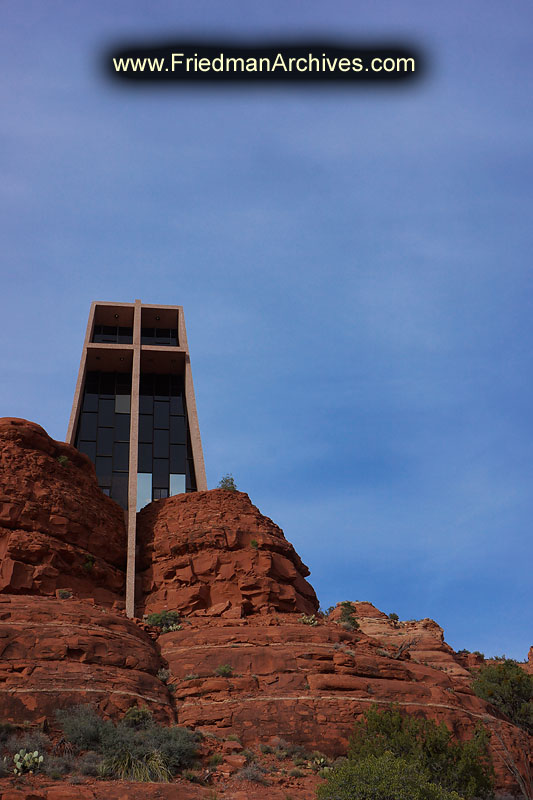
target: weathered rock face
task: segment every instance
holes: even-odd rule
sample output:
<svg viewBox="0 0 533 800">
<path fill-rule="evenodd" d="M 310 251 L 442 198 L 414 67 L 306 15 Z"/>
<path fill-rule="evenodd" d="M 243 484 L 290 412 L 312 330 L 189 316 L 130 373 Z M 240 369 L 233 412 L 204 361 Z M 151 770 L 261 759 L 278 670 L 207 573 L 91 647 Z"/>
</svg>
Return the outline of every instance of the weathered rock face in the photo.
<svg viewBox="0 0 533 800">
<path fill-rule="evenodd" d="M 167 608 L 186 613 L 192 612 L 239 617 L 260 611 L 265 613 L 274 611 L 313 614 L 319 607 L 314 590 L 305 579 L 309 572 L 279 527 L 258 511 L 245 493 L 218 489 L 177 496 L 150 504 L 138 514 L 138 535 L 142 575 L 139 587 L 139 613 L 157 611 Z"/>
<path fill-rule="evenodd" d="M 159 656 L 150 636 L 125 617 L 106 612 L 83 601 L 5 595 L 0 597 L 0 720 L 15 722 L 47 720 L 53 724 L 55 710 L 82 704 L 95 704 L 103 715 L 115 717 L 122 714 L 132 705 L 146 705 L 162 721 L 173 721 L 174 713 L 168 689 L 156 676 L 161 664 Z"/>
<path fill-rule="evenodd" d="M 52 440 L 40 426 L 24 420 L 5 418 L 0 420 L 0 593 L 54 595 L 58 588 L 71 588 L 78 597 L 93 598 L 102 604 L 123 603 L 125 578 L 126 536 L 122 509 L 98 488 L 93 466 L 89 459 L 68 445 Z"/>
</svg>

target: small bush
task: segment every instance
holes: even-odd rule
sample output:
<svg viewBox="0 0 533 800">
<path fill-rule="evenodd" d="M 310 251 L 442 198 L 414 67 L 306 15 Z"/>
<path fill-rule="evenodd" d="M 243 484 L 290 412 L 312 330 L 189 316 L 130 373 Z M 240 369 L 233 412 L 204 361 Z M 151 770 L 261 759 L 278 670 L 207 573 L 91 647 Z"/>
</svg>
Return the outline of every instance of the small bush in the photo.
<svg viewBox="0 0 533 800">
<path fill-rule="evenodd" d="M 58 595 L 60 599 L 68 599 L 72 597 L 72 592 L 68 589 L 63 588 L 58 590 Z"/>
<path fill-rule="evenodd" d="M 8 761 L 6 757 L 0 760 L 0 778 L 11 776 L 12 774 L 11 766 Z"/>
<path fill-rule="evenodd" d="M 87 555 L 84 562 L 83 567 L 83 569 L 87 572 L 91 572 L 94 566 L 95 562 L 95 558 L 91 555 Z"/>
<path fill-rule="evenodd" d="M 248 764 L 237 773 L 236 777 L 241 780 L 246 780 L 257 783 L 266 784 L 264 768 L 254 762 Z"/>
<path fill-rule="evenodd" d="M 297 768 L 296 768 L 289 770 L 289 776 L 299 778 L 299 777 L 303 777 L 305 773 L 301 770 Z"/>
<path fill-rule="evenodd" d="M 316 626 L 319 624 L 318 619 L 317 619 L 315 614 L 309 615 L 302 614 L 299 619 L 299 622 L 306 625 L 312 626 Z"/>
<path fill-rule="evenodd" d="M 265 754 L 269 754 L 273 753 L 273 749 L 270 745 L 261 743 L 259 746 L 261 753 Z"/>
<path fill-rule="evenodd" d="M 244 756 L 245 757 L 247 762 L 251 762 L 255 760 L 256 757 L 252 750 L 248 749 L 250 748 L 246 748 L 242 750 L 240 754 Z"/>
<path fill-rule="evenodd" d="M 153 727 L 155 723 L 151 711 L 146 707 L 131 706 L 127 711 L 122 719 L 121 724 L 127 727 L 139 730 Z"/>
<path fill-rule="evenodd" d="M 214 674 L 220 677 L 231 677 L 233 673 L 233 667 L 228 664 L 219 665 L 214 671 Z"/>
<path fill-rule="evenodd" d="M 160 668 L 157 673 L 157 678 L 164 683 L 168 683 L 167 682 L 170 676 L 170 672 L 169 670 L 164 668 Z"/>
<path fill-rule="evenodd" d="M 140 754 L 124 748 L 105 758 L 102 765 L 102 776 L 111 777 L 121 780 L 129 780 L 141 782 L 170 782 L 172 776 L 163 756 L 158 750 L 153 750 Z"/>
<path fill-rule="evenodd" d="M 68 456 L 64 455 L 59 455 L 56 460 L 63 467 L 64 467 L 68 466 L 69 462 Z"/>
<path fill-rule="evenodd" d="M 47 756 L 43 763 L 42 770 L 47 776 L 56 779 L 72 772 L 78 767 L 77 759 L 70 755 L 66 754 L 61 756 Z"/>
<path fill-rule="evenodd" d="M 219 753 L 215 753 L 210 756 L 208 763 L 209 767 L 213 768 L 217 766 L 222 763 L 223 760 L 223 756 Z"/>
<path fill-rule="evenodd" d="M 181 629 L 181 625 L 179 623 L 180 618 L 178 612 L 165 610 L 161 612 L 149 614 L 145 617 L 145 621 L 147 624 L 160 629 L 162 633 Z"/>
<path fill-rule="evenodd" d="M 0 748 L 4 746 L 6 741 L 10 738 L 14 736 L 16 728 L 13 724 L 7 722 L 5 723 L 0 723 Z"/>
<path fill-rule="evenodd" d="M 343 601 L 341 604 L 341 611 L 340 622 L 341 626 L 347 630 L 353 631 L 359 629 L 359 624 L 355 615 L 355 606 L 349 601 Z"/>
<path fill-rule="evenodd" d="M 252 539 L 250 543 L 251 547 L 255 549 L 258 549 L 258 543 L 256 539 Z"/>
<path fill-rule="evenodd" d="M 186 675 L 185 675 L 183 679 L 188 681 L 191 680 L 195 680 L 199 678 L 201 676 L 199 675 L 194 673 L 190 673 Z"/>
<path fill-rule="evenodd" d="M 111 723 L 105 723 L 96 713 L 93 707 L 80 705 L 69 709 L 57 711 L 55 716 L 66 739 L 81 750 L 99 750 L 101 743 L 102 733 L 105 725 Z"/>
<path fill-rule="evenodd" d="M 509 720 L 533 735 L 533 676 L 526 673 L 515 660 L 507 659 L 495 665 L 487 665 L 481 668 L 474 681 L 472 688 L 477 696 L 489 702 L 501 711 Z"/>
<path fill-rule="evenodd" d="M 233 492 L 237 491 L 237 487 L 234 479 L 232 474 L 227 474 L 221 478 L 217 487 L 218 488 Z"/>
<path fill-rule="evenodd" d="M 455 791 L 449 791 L 430 782 L 425 774 L 418 769 L 416 765 L 387 752 L 380 756 L 368 756 L 357 762 L 350 762 L 331 772 L 326 783 L 318 788 L 317 793 L 318 800 L 393 800 L 455 800 L 462 799 Z"/>
<path fill-rule="evenodd" d="M 101 772 L 102 756 L 93 751 L 89 751 L 77 757 L 77 769 L 85 776 L 95 777 L 102 773 Z"/>
<path fill-rule="evenodd" d="M 38 751 L 40 754 L 45 752 L 51 747 L 51 740 L 47 735 L 38 730 L 32 730 L 20 734 L 11 736 L 5 744 L 5 749 L 9 755 L 13 755 L 23 749 L 27 752 L 31 752 Z"/>
<path fill-rule="evenodd" d="M 201 773 L 193 770 L 182 770 L 181 777 L 186 780 L 190 782 L 202 785 L 205 784 Z"/>
<path fill-rule="evenodd" d="M 399 620 L 399 615 L 393 612 L 388 615 L 388 619 L 393 622 L 398 622 Z"/>
</svg>

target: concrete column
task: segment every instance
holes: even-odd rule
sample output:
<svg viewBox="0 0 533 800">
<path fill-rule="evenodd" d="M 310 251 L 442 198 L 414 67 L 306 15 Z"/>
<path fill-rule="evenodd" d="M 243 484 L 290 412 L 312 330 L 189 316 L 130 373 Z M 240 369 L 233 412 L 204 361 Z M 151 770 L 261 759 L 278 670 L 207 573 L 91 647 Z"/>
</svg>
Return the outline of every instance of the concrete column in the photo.
<svg viewBox="0 0 533 800">
<path fill-rule="evenodd" d="M 130 423 L 130 437 L 129 462 L 127 528 L 126 600 L 126 615 L 132 618 L 135 614 L 136 547 L 136 522 L 138 455 L 139 407 L 141 338 L 141 300 L 135 300 L 133 335 L 133 354 Z"/>
</svg>

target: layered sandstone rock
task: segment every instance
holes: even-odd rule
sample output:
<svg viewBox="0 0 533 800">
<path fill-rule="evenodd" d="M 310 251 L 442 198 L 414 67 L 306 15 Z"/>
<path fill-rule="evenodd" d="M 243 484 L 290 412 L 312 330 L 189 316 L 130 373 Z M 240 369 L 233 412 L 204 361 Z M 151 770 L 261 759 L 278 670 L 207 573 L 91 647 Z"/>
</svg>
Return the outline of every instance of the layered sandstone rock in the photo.
<svg viewBox="0 0 533 800">
<path fill-rule="evenodd" d="M 104 716 L 119 717 L 132 705 L 145 705 L 162 721 L 173 721 L 174 713 L 168 688 L 156 677 L 161 665 L 159 655 L 149 635 L 123 616 L 110 613 L 73 598 L 63 600 L 38 597 L 0 595 L 0 720 L 18 723 L 46 720 L 53 725 L 55 710 L 82 704 L 94 704 Z"/>
<path fill-rule="evenodd" d="M 258 511 L 245 493 L 217 490 L 180 495 L 150 504 L 138 514 L 138 540 L 140 544 L 140 568 L 142 572 L 139 588 L 139 613 L 173 609 L 186 613 L 194 612 L 239 617 L 258 612 L 278 611 L 311 614 L 319 608 L 314 590 L 305 579 L 309 572 L 279 527 Z"/>
<path fill-rule="evenodd" d="M 0 593 L 52 595 L 60 588 L 70 588 L 78 597 L 93 598 L 102 604 L 123 603 L 125 582 L 126 538 L 123 510 L 98 488 L 93 466 L 88 458 L 69 445 L 52 440 L 40 426 L 24 420 L 4 418 L 0 420 Z"/>
</svg>

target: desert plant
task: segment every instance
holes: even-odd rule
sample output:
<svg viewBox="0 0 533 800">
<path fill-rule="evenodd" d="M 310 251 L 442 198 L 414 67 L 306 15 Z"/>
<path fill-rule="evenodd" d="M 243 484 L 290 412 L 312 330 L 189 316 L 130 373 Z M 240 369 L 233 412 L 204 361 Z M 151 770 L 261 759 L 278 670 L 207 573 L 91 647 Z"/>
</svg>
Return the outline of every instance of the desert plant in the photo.
<svg viewBox="0 0 533 800">
<path fill-rule="evenodd" d="M 369 755 L 357 762 L 350 761 L 329 774 L 326 783 L 318 788 L 317 793 L 318 800 L 462 800 L 461 796 L 454 791 L 450 791 L 431 782 L 425 774 L 419 770 L 415 763 L 396 757 L 390 752 L 386 752 L 379 756 Z"/>
<path fill-rule="evenodd" d="M 125 727 L 134 728 L 138 730 L 150 728 L 155 725 L 152 713 L 147 707 L 131 706 L 126 712 L 121 722 Z"/>
<path fill-rule="evenodd" d="M 163 756 L 158 750 L 151 750 L 142 754 L 138 754 L 126 748 L 120 750 L 114 754 L 105 758 L 102 765 L 102 775 L 106 777 L 112 777 L 122 780 L 129 780 L 143 782 L 170 782 L 172 775 Z"/>
<path fill-rule="evenodd" d="M 254 549 L 258 549 L 258 543 L 256 539 L 252 539 L 250 543 L 251 547 Z"/>
<path fill-rule="evenodd" d="M 59 455 L 56 460 L 63 467 L 64 467 L 68 466 L 69 462 L 68 456 L 64 455 Z"/>
<path fill-rule="evenodd" d="M 164 633 L 181 629 L 179 613 L 176 611 L 172 611 L 164 610 L 164 611 L 147 615 L 144 619 L 147 624 L 160 629 L 162 633 Z"/>
<path fill-rule="evenodd" d="M 430 781 L 438 784 L 447 790 L 459 792 L 465 798 L 486 798 L 492 795 L 493 770 L 488 748 L 489 735 L 483 727 L 477 726 L 472 739 L 461 742 L 453 741 L 451 732 L 444 724 L 438 725 L 431 720 L 419 719 L 403 713 L 395 706 L 381 711 L 374 705 L 365 713 L 364 717 L 355 724 L 348 755 L 350 763 L 355 763 L 369 757 L 380 757 L 388 753 L 416 765 L 417 770 Z"/>
<path fill-rule="evenodd" d="M 213 753 L 210 757 L 208 761 L 208 763 L 209 767 L 213 768 L 217 766 L 222 763 L 223 759 L 223 756 L 219 753 Z"/>
<path fill-rule="evenodd" d="M 302 614 L 299 618 L 299 622 L 311 626 L 316 626 L 319 624 L 318 619 L 317 619 L 315 614 L 309 615 Z"/>
<path fill-rule="evenodd" d="M 233 667 L 228 664 L 223 664 L 215 668 L 214 674 L 220 677 L 231 677 L 233 673 Z"/>
<path fill-rule="evenodd" d="M 57 711 L 55 716 L 67 740 L 80 750 L 99 750 L 101 743 L 103 728 L 111 723 L 106 723 L 99 717 L 94 709 L 90 706 L 80 705 L 72 708 Z"/>
<path fill-rule="evenodd" d="M 91 572 L 94 566 L 95 562 L 95 558 L 91 555 L 87 555 L 83 564 L 83 569 L 87 572 Z"/>
<path fill-rule="evenodd" d="M 21 775 L 24 773 L 33 774 L 38 771 L 44 761 L 44 757 L 37 750 L 28 752 L 23 748 L 13 756 L 14 767 L 13 771 L 15 775 Z"/>
<path fill-rule="evenodd" d="M 497 708 L 514 724 L 533 735 L 533 676 L 526 673 L 515 660 L 507 659 L 495 665 L 487 665 L 481 668 L 474 681 L 472 688 L 477 696 L 489 702 Z"/>
<path fill-rule="evenodd" d="M 393 622 L 398 622 L 399 620 L 399 615 L 393 612 L 388 615 L 389 620 Z"/>
<path fill-rule="evenodd" d="M 266 784 L 265 775 L 265 769 L 255 762 L 246 764 L 237 774 L 236 777 L 241 780 L 247 780 L 251 782 Z"/>
<path fill-rule="evenodd" d="M 60 599 L 68 599 L 72 597 L 72 592 L 68 589 L 62 588 L 58 590 L 58 595 Z"/>
<path fill-rule="evenodd" d="M 234 478 L 230 472 L 222 477 L 218 484 L 217 488 L 223 489 L 227 491 L 231 491 L 233 492 L 237 491 L 237 487 Z"/>
<path fill-rule="evenodd" d="M 98 776 L 101 772 L 102 756 L 94 751 L 89 751 L 77 757 L 77 769 L 84 775 L 94 777 Z"/>
<path fill-rule="evenodd" d="M 344 601 L 340 603 L 341 609 L 340 624 L 347 630 L 355 630 L 359 629 L 359 624 L 355 615 L 355 607 L 353 603 L 349 601 Z"/>
<path fill-rule="evenodd" d="M 67 754 L 63 755 L 57 756 L 52 755 L 48 756 L 42 767 L 42 771 L 48 776 L 55 779 L 59 778 L 74 771 L 74 767 L 78 766 L 77 761 L 72 755 Z"/>
<path fill-rule="evenodd" d="M 188 680 L 186 681 L 198 679 L 200 677 L 198 674 L 192 673 L 188 673 L 190 674 L 185 675 L 183 679 L 184 680 Z"/>
<path fill-rule="evenodd" d="M 164 683 L 168 683 L 167 682 L 170 676 L 170 672 L 169 670 L 164 668 L 160 668 L 157 673 L 157 678 Z"/>
</svg>

